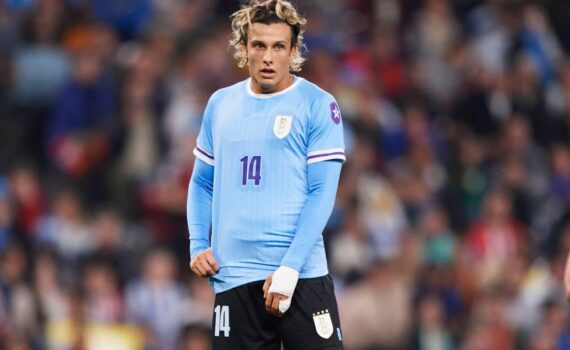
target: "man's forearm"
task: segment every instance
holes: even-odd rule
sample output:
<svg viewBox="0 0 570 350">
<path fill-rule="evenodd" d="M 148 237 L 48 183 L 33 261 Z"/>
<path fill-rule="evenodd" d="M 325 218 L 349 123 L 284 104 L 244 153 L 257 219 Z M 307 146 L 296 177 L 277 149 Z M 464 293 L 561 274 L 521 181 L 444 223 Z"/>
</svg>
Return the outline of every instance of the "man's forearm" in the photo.
<svg viewBox="0 0 570 350">
<path fill-rule="evenodd" d="M 209 232 L 211 224 L 211 217 L 212 203 L 213 187 L 214 167 L 211 166 L 196 158 L 191 180 L 189 185 L 187 205 L 187 215 L 188 227 L 190 235 L 190 254 L 192 258 L 198 253 L 206 249 L 210 246 Z"/>
<path fill-rule="evenodd" d="M 298 221 L 296 234 L 281 264 L 300 272 L 301 269 L 322 233 L 328 221 L 334 205 L 342 163 L 338 161 L 322 161 L 324 162 L 315 163 L 308 166 L 308 173 L 309 193 L 306 201 Z"/>
</svg>

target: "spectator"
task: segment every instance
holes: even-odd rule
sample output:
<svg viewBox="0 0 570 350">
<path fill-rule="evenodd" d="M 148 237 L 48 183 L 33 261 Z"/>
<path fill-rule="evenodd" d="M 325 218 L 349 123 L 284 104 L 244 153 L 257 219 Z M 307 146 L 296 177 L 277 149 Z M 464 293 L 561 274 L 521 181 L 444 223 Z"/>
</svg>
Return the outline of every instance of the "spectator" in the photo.
<svg viewBox="0 0 570 350">
<path fill-rule="evenodd" d="M 45 214 L 45 208 L 46 204 L 44 195 L 41 190 L 41 186 L 36 172 L 32 169 L 26 166 L 23 166 L 13 169 L 10 178 L 11 187 L 12 189 L 11 194 L 13 197 L 16 220 L 16 226 L 19 232 L 28 238 L 33 238 L 38 232 L 41 219 Z"/>
<path fill-rule="evenodd" d="M 426 296 L 418 302 L 418 325 L 414 335 L 414 338 L 410 348 L 416 350 L 429 350 L 433 349 L 448 350 L 455 349 L 452 336 L 445 325 L 443 309 L 441 302 L 438 298 Z"/>
<path fill-rule="evenodd" d="M 96 261 L 88 264 L 83 273 L 83 287 L 85 291 L 86 320 L 103 323 L 113 323 L 123 321 L 125 317 L 125 308 L 123 298 L 114 271 L 111 266 L 105 263 Z"/>
<path fill-rule="evenodd" d="M 360 349 L 373 346 L 381 348 L 396 348 L 404 346 L 406 340 L 410 334 L 412 317 L 411 312 L 411 299 L 410 290 L 392 262 L 386 261 L 375 264 L 366 279 L 359 284 L 346 290 L 339 300 L 339 309 L 344 332 L 344 345 L 351 349 Z"/>
<path fill-rule="evenodd" d="M 2 297 L 0 301 L 0 339 L 7 343 L 13 335 L 21 335 L 30 340 L 37 340 L 39 335 L 38 330 L 39 324 L 35 316 L 37 312 L 37 306 L 34 299 L 33 291 L 25 279 L 28 267 L 26 254 L 23 248 L 18 245 L 11 245 L 6 248 L 2 254 L 0 262 L 0 289 Z"/>
<path fill-rule="evenodd" d="M 147 329 L 147 344 L 158 350 L 168 350 L 174 348 L 179 332 L 183 326 L 183 316 L 181 307 L 184 297 L 183 288 L 176 279 L 175 262 L 174 257 L 170 252 L 163 250 L 156 250 L 149 253 L 145 259 L 141 278 L 133 281 L 129 284 L 126 291 L 127 313 L 127 319 Z"/>
<path fill-rule="evenodd" d="M 465 262 L 473 268 L 473 273 L 479 277 L 479 287 L 483 292 L 496 285 L 508 271 L 508 263 L 511 256 L 527 249 L 528 245 L 528 238 L 523 226 L 512 217 L 512 206 L 508 194 L 501 190 L 493 190 L 486 195 L 484 203 L 484 210 L 481 218 L 470 227 L 466 239 Z"/>
<path fill-rule="evenodd" d="M 117 122 L 115 118 L 116 104 L 114 93 L 114 84 L 110 78 L 106 76 L 100 57 L 88 52 L 82 52 L 75 57 L 72 79 L 66 82 L 56 98 L 51 116 L 47 125 L 47 146 L 48 156 L 55 169 L 67 177 L 68 181 L 73 181 L 79 184 L 84 198 L 89 197 L 90 201 L 97 203 L 104 199 L 105 189 L 104 177 L 100 176 L 112 154 L 117 128 Z"/>
</svg>

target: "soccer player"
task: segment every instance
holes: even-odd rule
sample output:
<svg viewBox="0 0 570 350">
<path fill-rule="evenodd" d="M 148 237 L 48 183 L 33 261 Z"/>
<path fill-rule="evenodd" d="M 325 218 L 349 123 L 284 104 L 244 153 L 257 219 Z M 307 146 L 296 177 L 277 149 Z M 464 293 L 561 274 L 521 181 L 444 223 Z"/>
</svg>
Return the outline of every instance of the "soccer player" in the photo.
<svg viewBox="0 0 570 350">
<path fill-rule="evenodd" d="M 187 214 L 190 236 L 191 270 L 200 277 L 208 277 L 216 294 L 214 307 L 213 330 L 214 349 L 281 349 L 281 344 L 287 349 L 342 349 L 342 336 L 332 281 L 328 273 L 322 233 L 333 207 L 342 164 L 345 160 L 342 122 L 339 108 L 333 96 L 306 80 L 291 73 L 300 70 L 303 60 L 301 54 L 304 20 L 289 2 L 281 0 L 253 1 L 232 15 L 233 36 L 231 42 L 239 67 L 248 67 L 250 78 L 219 90 L 212 95 L 206 107 L 195 151 L 196 159 L 189 189 Z"/>
</svg>

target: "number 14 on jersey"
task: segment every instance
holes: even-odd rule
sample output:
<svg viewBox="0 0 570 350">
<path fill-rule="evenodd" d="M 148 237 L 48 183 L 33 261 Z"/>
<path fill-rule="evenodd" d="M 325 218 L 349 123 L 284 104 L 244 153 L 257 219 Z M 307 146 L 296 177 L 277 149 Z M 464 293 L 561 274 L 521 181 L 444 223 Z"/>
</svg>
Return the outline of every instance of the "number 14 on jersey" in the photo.
<svg viewBox="0 0 570 350">
<path fill-rule="evenodd" d="M 247 185 L 248 181 L 253 181 L 255 186 L 259 186 L 261 182 L 261 164 L 262 160 L 261 156 L 245 156 L 240 159 L 240 161 L 242 164 L 242 181 L 241 183 L 243 186 Z"/>
</svg>

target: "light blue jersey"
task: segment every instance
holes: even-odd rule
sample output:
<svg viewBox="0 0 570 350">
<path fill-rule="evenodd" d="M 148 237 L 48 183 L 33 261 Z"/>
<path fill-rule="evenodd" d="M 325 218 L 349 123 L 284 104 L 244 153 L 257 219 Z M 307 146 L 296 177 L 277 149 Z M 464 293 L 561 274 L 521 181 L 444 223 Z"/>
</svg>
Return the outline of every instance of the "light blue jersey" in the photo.
<svg viewBox="0 0 570 350">
<path fill-rule="evenodd" d="M 299 216 L 306 201 L 308 192 L 307 169 L 309 164 L 332 159 L 345 161 L 342 121 L 339 108 L 334 98 L 328 93 L 302 78 L 296 77 L 294 83 L 285 90 L 272 94 L 256 94 L 251 91 L 249 79 L 217 91 L 209 100 L 194 153 L 197 158 L 214 167 L 212 207 L 212 235 L 210 244 L 220 269 L 212 279 L 214 291 L 218 293 L 254 281 L 263 280 L 279 267 L 295 235 Z M 309 278 L 322 276 L 328 273 L 322 235 L 308 256 L 300 271 L 300 278 Z M 191 251 L 206 249 L 198 246 L 191 239 Z"/>
</svg>

